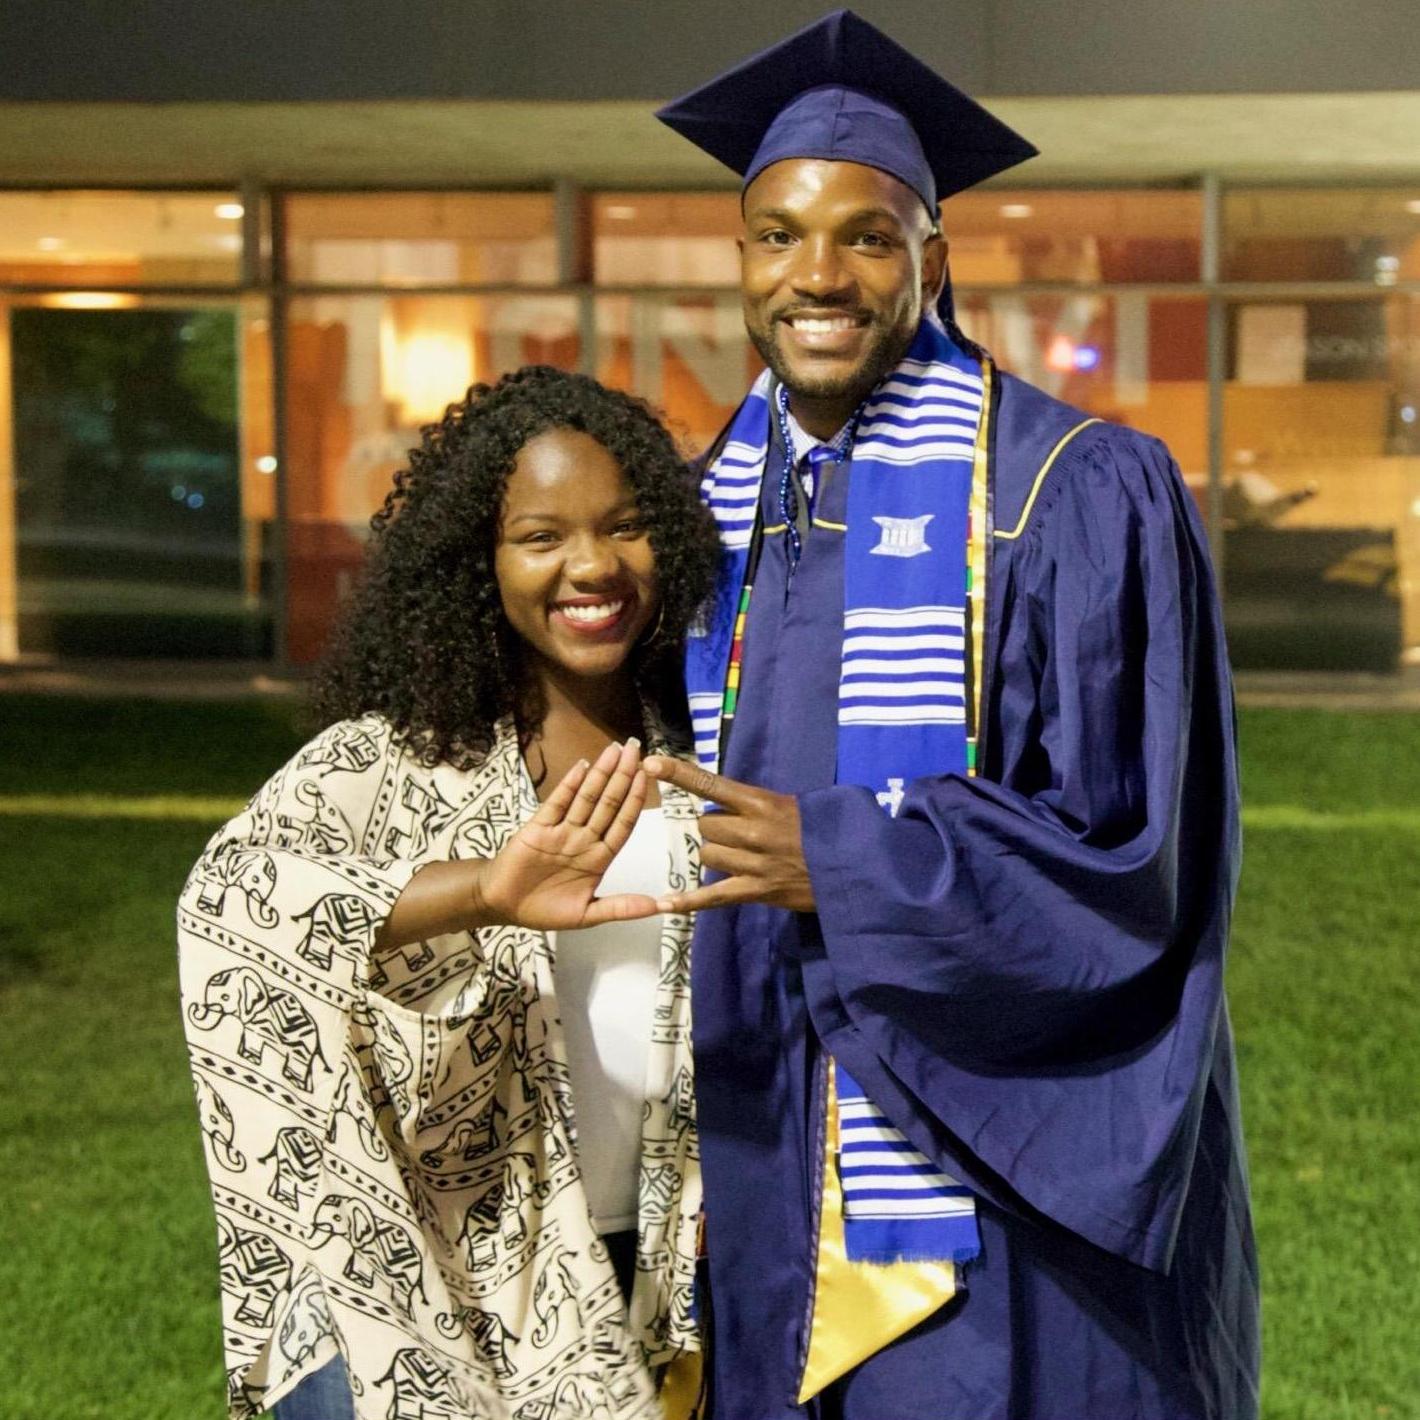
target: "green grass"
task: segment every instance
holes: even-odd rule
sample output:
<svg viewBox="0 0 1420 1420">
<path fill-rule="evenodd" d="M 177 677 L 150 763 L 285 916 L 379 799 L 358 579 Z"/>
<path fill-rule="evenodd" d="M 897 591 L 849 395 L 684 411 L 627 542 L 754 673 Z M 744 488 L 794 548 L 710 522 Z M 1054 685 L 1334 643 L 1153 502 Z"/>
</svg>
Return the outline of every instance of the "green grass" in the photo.
<svg viewBox="0 0 1420 1420">
<path fill-rule="evenodd" d="M 301 740 L 290 705 L 180 705 L 0 696 L 0 798 L 45 797 L 44 812 L 0 814 L 0 1080 L 0 1355 L 0 1416 L 5 1420 L 214 1420 L 225 1412 L 213 1229 L 178 1012 L 173 921 L 176 892 L 216 821 L 94 817 L 92 801 L 63 804 L 61 796 L 244 798 Z"/>
<path fill-rule="evenodd" d="M 224 804 L 247 795 L 302 738 L 290 705 L 177 705 L 0 696 L 0 1110 L 0 1420 L 217 1420 L 223 1409 L 214 1240 L 177 1009 L 171 912 L 178 886 Z M 1243 715 L 1246 855 L 1230 976 L 1265 1283 L 1265 1420 L 1420 1420 L 1420 1349 L 1414 1338 L 1420 1255 L 1419 983 L 1411 949 L 1420 927 L 1420 725 L 1404 716 L 1254 710 Z"/>
</svg>

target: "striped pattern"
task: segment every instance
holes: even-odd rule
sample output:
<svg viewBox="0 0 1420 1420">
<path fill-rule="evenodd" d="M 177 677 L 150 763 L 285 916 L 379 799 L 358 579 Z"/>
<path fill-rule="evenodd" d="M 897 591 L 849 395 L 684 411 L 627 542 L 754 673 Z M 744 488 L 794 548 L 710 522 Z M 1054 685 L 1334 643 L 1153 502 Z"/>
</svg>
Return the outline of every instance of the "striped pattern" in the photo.
<svg viewBox="0 0 1420 1420">
<path fill-rule="evenodd" d="M 693 693 L 688 696 L 695 752 L 699 763 L 712 772 L 717 772 L 723 691 Z"/>
<path fill-rule="evenodd" d="M 726 443 L 702 487 L 702 494 L 716 520 L 723 546 L 735 550 L 747 548 L 751 540 L 764 464 L 767 456 L 767 444 L 755 445 L 738 441 Z"/>
<path fill-rule="evenodd" d="M 686 677 L 697 759 L 708 771 L 717 772 L 723 724 L 733 716 L 739 686 L 740 660 L 750 589 L 746 577 L 760 489 L 768 450 L 770 373 L 762 372 L 732 420 L 728 437 L 701 482 L 700 495 L 713 514 L 724 550 L 719 599 L 687 636 Z M 724 625 L 727 596 L 730 591 L 736 597 L 729 626 Z"/>
<path fill-rule="evenodd" d="M 939 604 L 898 608 L 861 608 L 846 612 L 838 723 L 844 725 L 964 724 L 966 696 L 966 609 Z"/>
<path fill-rule="evenodd" d="M 836 1080 L 841 1090 L 851 1088 L 857 1093 L 842 1093 L 839 1098 L 840 1166 L 846 1220 L 973 1218 L 974 1207 L 970 1191 L 915 1149 L 840 1069 Z"/>
<path fill-rule="evenodd" d="M 870 459 L 893 465 L 913 465 L 929 459 L 971 460 L 985 393 L 980 375 L 939 363 L 903 360 L 890 380 L 880 387 L 866 406 L 853 453 L 855 460 Z"/>
</svg>

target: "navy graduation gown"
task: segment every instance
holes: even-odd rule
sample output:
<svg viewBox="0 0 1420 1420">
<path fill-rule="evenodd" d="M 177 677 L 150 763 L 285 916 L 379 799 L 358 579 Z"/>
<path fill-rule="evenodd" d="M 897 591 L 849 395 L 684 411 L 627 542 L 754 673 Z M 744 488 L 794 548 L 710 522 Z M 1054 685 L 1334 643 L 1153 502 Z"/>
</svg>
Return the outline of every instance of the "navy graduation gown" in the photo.
<svg viewBox="0 0 1420 1420">
<path fill-rule="evenodd" d="M 723 772 L 798 797 L 818 916 L 753 905 L 702 913 L 693 951 L 694 1032 L 712 1299 L 715 1420 L 1248 1420 L 1257 1411 L 1257 1281 L 1222 971 L 1239 851 L 1232 701 L 1216 595 L 1195 508 L 1162 444 L 1116 425 L 1096 424 L 1074 437 L 1030 496 L 1054 443 L 1086 416 L 1004 376 L 993 431 L 990 540 L 981 777 L 937 776 L 911 783 L 896 820 L 887 818 L 870 788 L 836 784 L 836 715 L 843 609 L 843 532 L 850 467 L 826 478 L 792 585 L 786 577 L 784 536 L 768 534 L 749 612 L 740 696 Z M 836 1056 L 913 1143 L 976 1190 L 983 1248 L 956 1300 L 804 1407 L 796 1405 L 812 1302 L 824 1052 Z M 777 523 L 777 478 L 765 479 L 766 524 Z"/>
</svg>

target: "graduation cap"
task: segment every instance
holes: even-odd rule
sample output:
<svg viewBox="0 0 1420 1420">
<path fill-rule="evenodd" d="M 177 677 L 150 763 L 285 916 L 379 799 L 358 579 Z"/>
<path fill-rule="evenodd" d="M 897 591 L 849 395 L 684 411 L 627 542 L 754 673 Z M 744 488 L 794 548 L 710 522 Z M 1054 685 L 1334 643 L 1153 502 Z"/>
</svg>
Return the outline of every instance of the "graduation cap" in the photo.
<svg viewBox="0 0 1420 1420">
<path fill-rule="evenodd" d="M 879 30 L 846 8 L 836 11 L 658 110 L 657 118 L 744 177 L 745 187 L 769 165 L 787 158 L 827 159 L 859 163 L 885 171 L 916 191 L 934 218 L 940 201 L 1036 155 L 1037 149 Z"/>
</svg>

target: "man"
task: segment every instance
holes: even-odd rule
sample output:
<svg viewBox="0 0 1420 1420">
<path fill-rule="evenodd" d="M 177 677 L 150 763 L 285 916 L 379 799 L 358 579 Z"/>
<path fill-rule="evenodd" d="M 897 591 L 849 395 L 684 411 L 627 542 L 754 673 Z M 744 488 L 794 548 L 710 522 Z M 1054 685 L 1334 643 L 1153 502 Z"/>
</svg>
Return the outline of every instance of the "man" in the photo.
<svg viewBox="0 0 1420 1420">
<path fill-rule="evenodd" d="M 713 801 L 702 822 L 707 885 L 663 901 L 661 910 L 700 911 L 693 968 L 699 1116 L 707 1197 L 708 1322 L 715 1420 L 1250 1420 L 1257 1408 L 1256 1274 L 1222 973 L 1239 849 L 1233 715 L 1219 612 L 1197 512 L 1158 441 L 1084 416 L 1001 372 L 952 325 L 937 201 L 1032 154 L 1031 147 L 865 22 L 841 11 L 663 110 L 659 116 L 744 175 L 743 297 L 748 331 L 768 366 L 706 462 L 705 492 L 725 539 L 723 584 L 687 662 L 701 769 L 652 758 L 646 768 Z"/>
</svg>

